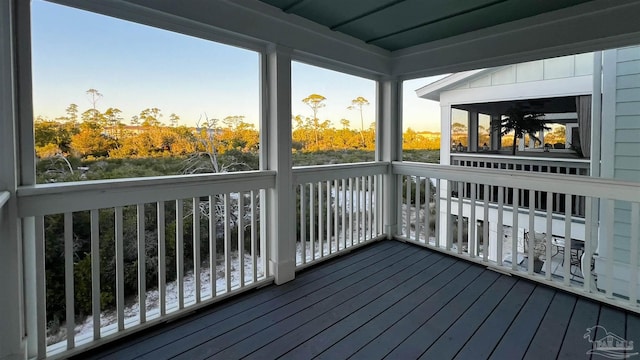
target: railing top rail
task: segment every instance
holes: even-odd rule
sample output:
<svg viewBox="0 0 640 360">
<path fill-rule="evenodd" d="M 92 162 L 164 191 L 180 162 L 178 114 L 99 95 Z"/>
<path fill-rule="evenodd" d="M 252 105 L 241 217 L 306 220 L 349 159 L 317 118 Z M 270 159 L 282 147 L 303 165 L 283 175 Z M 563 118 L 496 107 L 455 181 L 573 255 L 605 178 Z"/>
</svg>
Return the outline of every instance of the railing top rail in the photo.
<svg viewBox="0 0 640 360">
<path fill-rule="evenodd" d="M 295 167 L 293 169 L 293 178 L 294 184 L 300 184 L 317 181 L 322 181 L 338 179 L 361 176 L 374 175 L 382 174 L 388 172 L 389 162 L 366 162 L 364 163 L 341 164 Z"/>
<path fill-rule="evenodd" d="M 1 208 L 7 203 L 10 198 L 10 192 L 8 191 L 0 191 L 0 208 Z"/>
<path fill-rule="evenodd" d="M 230 180 L 235 179 L 245 179 L 246 177 L 275 175 L 276 171 L 262 170 L 240 172 L 195 174 L 129 178 L 96 180 L 40 184 L 20 187 L 17 192 L 19 196 L 28 196 L 40 194 L 49 194 L 61 192 L 66 192 L 78 190 L 88 190 L 92 189 L 96 190 L 141 187 L 170 184 L 174 185 L 187 184 L 196 184 L 205 181 L 216 181 L 220 179 Z"/>
<path fill-rule="evenodd" d="M 82 182 L 37 185 L 18 188 L 17 193 L 19 200 L 19 216 L 24 217 L 95 209 L 188 198 L 231 192 L 270 188 L 274 187 L 276 171 L 249 171 L 247 172 L 156 177 L 90 181 Z"/>
<path fill-rule="evenodd" d="M 351 163 L 337 164 L 314 165 L 302 166 L 293 166 L 293 173 L 299 173 L 319 171 L 328 170 L 344 170 L 356 168 L 365 168 L 386 166 L 390 163 L 379 161 L 372 161 L 368 162 Z"/>
<path fill-rule="evenodd" d="M 610 179 L 564 174 L 535 173 L 507 170 L 476 168 L 468 168 L 456 166 L 429 164 L 410 162 L 392 162 L 393 173 L 404 175 L 429 177 L 474 183 L 534 190 L 604 198 L 608 199 L 640 202 L 640 183 Z"/>
<path fill-rule="evenodd" d="M 450 155 L 452 159 L 469 160 L 480 160 L 484 159 L 489 160 L 497 160 L 503 162 L 516 162 L 520 163 L 523 162 L 529 163 L 533 162 L 556 163 L 578 164 L 582 166 L 588 167 L 590 163 L 590 159 L 578 159 L 560 158 L 538 157 L 517 156 L 486 154 L 461 154 L 458 153 Z"/>
</svg>

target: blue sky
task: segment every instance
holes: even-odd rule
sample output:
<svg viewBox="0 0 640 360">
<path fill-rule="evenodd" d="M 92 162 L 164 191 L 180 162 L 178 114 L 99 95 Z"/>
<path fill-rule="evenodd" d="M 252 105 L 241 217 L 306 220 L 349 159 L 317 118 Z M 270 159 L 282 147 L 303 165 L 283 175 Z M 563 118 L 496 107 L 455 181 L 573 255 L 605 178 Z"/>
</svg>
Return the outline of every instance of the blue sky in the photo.
<svg viewBox="0 0 640 360">
<path fill-rule="evenodd" d="M 126 122 L 145 108 L 157 107 L 163 111 L 165 123 L 174 112 L 181 117 L 181 124 L 192 125 L 204 116 L 221 119 L 230 115 L 243 115 L 248 122 L 257 123 L 259 108 L 259 53 L 229 46 L 41 1 L 33 0 L 32 5 L 32 41 L 34 114 L 52 118 L 66 115 L 64 109 L 71 103 L 77 104 L 82 112 L 92 106 L 85 91 L 91 88 L 99 90 L 104 96 L 96 105 L 101 112 L 110 107 L 119 107 Z M 375 82 L 369 80 L 295 62 L 292 67 L 292 115 L 311 116 L 311 110 L 300 101 L 311 93 L 318 93 L 326 97 L 326 107 L 319 112 L 319 118 L 332 120 L 337 127 L 341 118 L 348 118 L 354 126 L 359 120 L 359 113 L 347 109 L 352 99 L 362 95 L 372 103 L 364 111 L 365 127 L 375 120 Z M 439 130 L 439 104 L 416 98 L 414 90 L 434 80 L 420 79 L 406 82 L 404 92 L 404 128 L 410 127 L 421 130 Z"/>
</svg>

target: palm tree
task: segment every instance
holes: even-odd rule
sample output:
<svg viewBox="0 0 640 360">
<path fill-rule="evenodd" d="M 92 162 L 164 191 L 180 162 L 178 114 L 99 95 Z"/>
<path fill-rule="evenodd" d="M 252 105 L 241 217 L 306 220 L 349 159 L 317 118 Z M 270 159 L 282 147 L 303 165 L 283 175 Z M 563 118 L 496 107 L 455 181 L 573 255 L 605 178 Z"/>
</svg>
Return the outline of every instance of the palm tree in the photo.
<svg viewBox="0 0 640 360">
<path fill-rule="evenodd" d="M 516 149 L 517 139 L 522 139 L 526 134 L 538 141 L 540 141 L 534 134 L 539 131 L 544 130 L 550 130 L 550 127 L 546 126 L 546 123 L 544 119 L 544 114 L 526 111 L 519 107 L 515 107 L 508 108 L 499 124 L 500 127 L 501 137 L 513 131 L 514 132 L 514 136 L 512 148 L 512 155 L 516 155 Z"/>
</svg>

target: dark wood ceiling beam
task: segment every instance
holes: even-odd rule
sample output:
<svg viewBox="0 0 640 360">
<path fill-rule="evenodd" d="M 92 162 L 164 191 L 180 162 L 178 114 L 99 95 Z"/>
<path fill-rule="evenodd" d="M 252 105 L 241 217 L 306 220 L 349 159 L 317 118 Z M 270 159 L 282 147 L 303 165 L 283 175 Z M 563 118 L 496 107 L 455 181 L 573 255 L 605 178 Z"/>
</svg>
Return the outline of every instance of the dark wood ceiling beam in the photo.
<svg viewBox="0 0 640 360">
<path fill-rule="evenodd" d="M 407 0 L 397 0 L 388 4 L 377 7 L 359 15 L 346 20 L 340 22 L 329 27 L 332 30 L 339 31 L 339 28 L 349 24 L 350 23 L 373 14 L 387 9 Z"/>
<path fill-rule="evenodd" d="M 400 30 L 381 36 L 369 39 L 364 42 L 371 43 L 413 30 L 440 22 L 448 20 L 455 17 L 473 12 L 479 10 L 487 8 L 509 1 L 510 0 L 497 0 L 490 3 L 485 4 L 477 6 L 464 10 L 453 13 L 439 18 L 422 23 Z"/>
</svg>

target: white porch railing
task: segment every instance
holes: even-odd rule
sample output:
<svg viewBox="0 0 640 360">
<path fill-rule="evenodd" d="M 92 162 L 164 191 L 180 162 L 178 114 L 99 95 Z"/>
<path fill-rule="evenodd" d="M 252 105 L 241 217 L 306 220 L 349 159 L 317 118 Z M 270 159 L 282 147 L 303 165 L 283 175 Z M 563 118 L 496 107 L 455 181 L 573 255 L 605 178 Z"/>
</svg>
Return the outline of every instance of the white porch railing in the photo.
<svg viewBox="0 0 640 360">
<path fill-rule="evenodd" d="M 451 154 L 451 165 L 479 168 L 487 168 L 507 170 L 516 170 L 529 172 L 579 175 L 588 176 L 590 169 L 590 160 L 586 159 L 564 159 L 558 158 L 536 157 L 509 156 L 501 155 L 466 154 Z"/>
<path fill-rule="evenodd" d="M 522 157 L 498 155 L 490 156 L 478 154 L 456 154 L 451 156 L 451 164 L 455 166 L 503 170 L 514 170 L 529 173 L 534 173 L 574 175 L 588 176 L 590 169 L 590 160 L 586 159 L 567 159 Z M 563 195 L 559 194 L 553 194 L 550 203 L 552 212 L 562 214 L 565 210 L 565 200 Z M 585 202 L 584 197 L 575 197 L 572 202 L 571 205 L 574 216 L 584 217 L 585 213 Z M 549 209 L 545 192 L 538 192 L 535 199 L 536 209 L 545 211 Z M 490 196 L 489 201 L 496 202 L 498 201 L 496 189 L 490 188 L 489 191 Z M 461 193 L 463 197 L 468 199 L 470 194 L 470 187 L 463 185 Z M 509 196 L 504 199 L 506 205 L 512 205 L 513 196 Z M 523 193 L 521 190 L 519 193 L 521 200 L 523 197 Z"/>
<path fill-rule="evenodd" d="M 19 216 L 36 230 L 24 245 L 27 286 L 27 329 L 33 357 L 66 356 L 80 352 L 87 346 L 100 344 L 272 280 L 267 268 L 266 225 L 262 223 L 264 191 L 275 186 L 276 174 L 273 170 L 240 173 L 97 181 L 69 184 L 50 184 L 18 189 Z M 396 237 L 443 252 L 638 312 L 638 273 L 621 268 L 638 269 L 638 256 L 630 256 L 627 261 L 613 255 L 625 246 L 630 254 L 639 254 L 640 196 L 637 184 L 578 176 L 477 168 L 471 171 L 459 167 L 402 162 L 295 167 L 292 172 L 296 205 L 295 213 L 297 246 L 296 269 L 301 269 L 386 236 L 383 230 L 383 178 L 391 169 L 398 181 L 397 194 L 399 202 Z M 631 224 L 628 245 L 606 240 L 615 238 L 614 224 L 623 220 Z M 50 299 L 47 277 L 56 272 L 62 275 L 62 298 Z M 91 301 L 87 318 L 77 316 L 79 301 Z M 562 198 L 563 211 L 546 211 L 544 204 L 553 204 L 556 197 Z M 583 197 L 586 213 L 580 214 L 571 203 Z M 47 323 L 47 309 L 64 315 Z M 77 268 L 84 263 L 89 278 L 83 278 Z M 0 192 L 0 210 L 9 196 Z M 628 205 L 629 212 L 620 212 L 621 204 Z M 113 309 L 103 309 L 104 303 L 114 303 Z M 86 254 L 77 250 L 88 245 Z M 600 222 L 596 213 L 602 207 Z M 592 271 L 592 257 L 597 269 Z"/>
<path fill-rule="evenodd" d="M 388 163 L 360 163 L 356 164 L 298 167 L 293 169 L 294 183 L 296 187 L 297 251 L 296 266 L 300 268 L 313 264 L 356 247 L 378 239 L 382 236 L 382 175 L 387 173 Z"/>
<path fill-rule="evenodd" d="M 27 298 L 27 318 L 31 355 L 40 358 L 57 354 L 67 356 L 81 350 L 83 344 L 99 344 L 106 338 L 113 339 L 145 326 L 160 322 L 271 280 L 266 264 L 267 246 L 264 225 L 259 219 L 264 190 L 272 188 L 275 183 L 275 171 L 257 171 L 240 173 L 97 181 L 69 184 L 52 184 L 18 189 L 20 217 L 35 224 L 35 236 L 25 244 L 25 267 L 35 270 L 27 273 L 27 294 L 35 295 Z M 52 298 L 52 274 L 62 276 L 56 283 L 63 284 L 63 298 Z M 85 318 L 77 316 L 76 307 L 89 301 L 90 307 Z M 56 311 L 57 318 L 47 317 L 47 311 Z M 79 253 L 79 248 L 87 248 L 86 253 Z M 105 309 L 105 304 L 112 304 L 113 308 Z"/>
<path fill-rule="evenodd" d="M 551 174 L 522 174 L 518 171 L 475 169 L 471 171 L 452 166 L 394 162 L 391 166 L 399 181 L 398 195 L 402 200 L 399 204 L 397 237 L 424 246 L 473 261 L 504 272 L 512 273 L 638 312 L 638 250 L 640 218 L 640 195 L 638 184 L 579 176 Z M 545 194 L 547 204 L 551 204 L 554 195 L 561 194 L 565 203 L 563 214 L 536 209 L 536 197 L 541 193 Z M 575 215 L 571 203 L 578 197 L 584 197 L 586 213 L 584 217 Z M 632 230 L 627 236 L 628 243 L 613 230 L 622 223 Z M 456 196 L 463 192 L 463 184 L 469 188 L 467 198 Z M 492 201 L 490 188 L 496 189 L 497 201 Z M 600 203 L 602 217 L 599 222 L 596 213 Z M 512 205 L 506 204 L 508 196 Z M 592 271 L 594 261 L 597 269 Z M 539 269 L 535 263 L 542 263 Z"/>
</svg>

